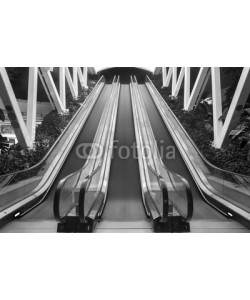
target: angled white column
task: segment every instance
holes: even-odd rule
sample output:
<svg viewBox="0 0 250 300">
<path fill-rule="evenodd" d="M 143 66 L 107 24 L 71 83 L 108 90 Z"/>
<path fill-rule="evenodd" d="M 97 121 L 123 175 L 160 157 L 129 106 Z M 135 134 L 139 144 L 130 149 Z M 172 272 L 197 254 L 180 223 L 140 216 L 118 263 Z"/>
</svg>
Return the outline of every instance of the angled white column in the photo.
<svg viewBox="0 0 250 300">
<path fill-rule="evenodd" d="M 164 86 L 167 87 L 169 86 L 171 79 L 173 71 L 173 67 L 170 67 L 168 70 L 166 79 L 165 84 Z"/>
<path fill-rule="evenodd" d="M 71 93 L 73 98 L 76 98 L 77 97 L 77 93 L 76 93 L 74 84 L 71 77 L 68 67 L 66 67 L 65 70 L 66 77 Z"/>
<path fill-rule="evenodd" d="M 212 83 L 212 89 L 213 119 L 214 140 L 213 144 L 216 148 L 220 143 L 219 142 L 219 138 L 223 125 L 222 121 L 220 120 L 219 119 L 222 114 L 222 104 L 221 89 L 220 70 L 218 67 L 214 67 L 211 71 Z"/>
<path fill-rule="evenodd" d="M 185 67 L 185 71 L 184 88 L 184 110 L 186 110 L 188 105 L 188 103 L 190 96 L 190 67 Z"/>
<path fill-rule="evenodd" d="M 38 74 L 38 68 L 36 67 L 30 67 L 29 70 L 28 92 L 27 111 L 27 130 L 30 137 L 33 141 L 35 139 L 36 127 L 36 122 L 37 102 L 37 94 Z"/>
<path fill-rule="evenodd" d="M 52 98 L 49 91 L 44 78 L 41 71 L 41 68 L 38 68 L 38 74 L 41 82 L 43 86 L 44 90 L 51 105 L 53 110 L 56 110 L 56 107 L 55 106 Z"/>
<path fill-rule="evenodd" d="M 73 81 L 76 98 L 78 97 L 78 69 L 77 67 L 73 67 Z"/>
<path fill-rule="evenodd" d="M 81 84 L 81 87 L 87 89 L 87 84 L 85 80 L 86 80 L 86 75 L 87 77 L 86 72 L 84 67 L 83 70 L 83 74 L 81 69 L 79 66 L 78 70 L 78 74 L 79 80 Z"/>
<path fill-rule="evenodd" d="M 49 69 L 44 67 L 42 67 L 40 68 L 44 79 L 49 90 L 51 96 L 53 100 L 53 102 L 58 112 L 60 113 L 64 112 L 64 109 L 59 95 L 52 77 Z"/>
<path fill-rule="evenodd" d="M 88 89 L 88 67 L 83 67 L 83 79 L 84 79 L 83 83 L 83 87 L 86 89 Z"/>
<path fill-rule="evenodd" d="M 174 93 L 177 81 L 177 67 L 173 67 L 172 70 L 173 68 L 172 77 L 172 85 L 171 94 L 174 95 Z"/>
<path fill-rule="evenodd" d="M 193 89 L 191 93 L 191 95 L 187 103 L 186 104 L 185 110 L 192 110 L 197 101 L 198 97 L 204 82 L 208 71 L 210 69 L 207 67 L 201 67 L 197 79 L 194 85 Z"/>
<path fill-rule="evenodd" d="M 182 66 L 177 82 L 175 88 L 172 94 L 173 96 L 177 97 L 179 93 L 180 88 L 184 77 L 185 72 L 185 68 L 183 67 Z"/>
<path fill-rule="evenodd" d="M 66 109 L 66 94 L 65 77 L 65 67 L 59 67 L 59 77 L 60 93 L 60 97 L 63 109 Z"/>
<path fill-rule="evenodd" d="M 167 74 L 167 68 L 166 67 L 162 67 L 162 87 L 165 87 L 165 85 Z"/>
<path fill-rule="evenodd" d="M 30 137 L 23 119 L 19 106 L 12 87 L 5 68 L 1 67 L 0 70 L 0 95 L 11 123 L 14 131 L 19 142 L 22 147 L 25 148 L 32 147 L 33 143 L 31 138 Z"/>
</svg>

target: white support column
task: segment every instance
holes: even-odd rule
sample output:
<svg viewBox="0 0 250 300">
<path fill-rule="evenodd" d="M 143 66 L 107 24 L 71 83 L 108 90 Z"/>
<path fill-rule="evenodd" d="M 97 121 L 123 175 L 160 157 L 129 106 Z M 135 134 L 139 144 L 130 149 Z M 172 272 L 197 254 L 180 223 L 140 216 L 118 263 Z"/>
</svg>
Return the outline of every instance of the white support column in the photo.
<svg viewBox="0 0 250 300">
<path fill-rule="evenodd" d="M 170 67 L 168 70 L 165 83 L 164 87 L 168 87 L 170 83 L 173 71 L 173 67 Z"/>
<path fill-rule="evenodd" d="M 198 97 L 204 82 L 208 71 L 209 69 L 209 67 L 201 67 L 195 83 L 189 99 L 185 109 L 188 110 L 192 110 L 197 101 Z"/>
<path fill-rule="evenodd" d="M 165 82 L 166 84 L 167 71 L 166 67 L 162 67 L 162 87 L 166 87 Z"/>
<path fill-rule="evenodd" d="M 86 80 L 85 82 L 84 75 L 84 71 L 85 71 L 84 69 L 86 68 L 83 68 L 83 74 L 81 69 L 79 66 L 78 70 L 78 74 L 79 80 L 81 84 L 81 87 L 87 89 Z"/>
<path fill-rule="evenodd" d="M 51 105 L 53 110 L 56 110 L 55 106 L 53 102 L 53 98 L 52 100 L 50 93 L 48 89 L 45 81 L 42 74 L 41 69 L 42 68 L 38 68 L 38 73 L 39 77 L 44 89 L 47 96 Z"/>
<path fill-rule="evenodd" d="M 172 87 L 171 94 L 173 95 L 174 93 L 177 81 L 177 67 L 173 67 L 172 70 L 173 68 L 172 77 Z"/>
<path fill-rule="evenodd" d="M 78 97 L 75 95 L 77 95 L 75 89 L 70 73 L 68 67 L 66 67 L 65 70 L 66 77 L 71 93 L 73 98 L 74 98 Z"/>
<path fill-rule="evenodd" d="M 21 146 L 21 147 L 25 148 L 32 147 L 33 144 L 26 127 L 16 98 L 5 68 L 1 66 L 0 71 L 0 96 L 4 105 L 11 123 L 17 138 Z"/>
<path fill-rule="evenodd" d="M 33 142 L 35 140 L 36 126 L 36 121 L 37 101 L 37 94 L 38 74 L 38 68 L 36 67 L 30 67 L 29 70 L 28 92 L 27 111 L 27 130 L 29 135 Z"/>
<path fill-rule="evenodd" d="M 77 67 L 73 67 L 73 82 L 76 96 L 75 96 L 77 99 L 78 95 L 78 69 Z"/>
<path fill-rule="evenodd" d="M 184 110 L 187 110 L 188 102 L 188 101 L 190 97 L 190 67 L 185 67 L 185 71 L 184 88 Z"/>
<path fill-rule="evenodd" d="M 223 125 L 222 121 L 220 120 L 219 119 L 222 114 L 222 106 L 221 89 L 220 70 L 221 69 L 217 67 L 213 67 L 212 69 L 211 67 L 212 86 L 213 116 L 213 121 L 214 139 L 214 143 L 213 141 L 214 146 L 219 145 L 219 138 Z"/>
<path fill-rule="evenodd" d="M 40 68 L 44 79 L 49 90 L 51 96 L 53 100 L 55 106 L 58 112 L 61 113 L 64 111 L 61 101 L 61 100 L 58 93 L 52 77 L 50 72 L 51 71 L 47 69 L 49 68 L 42 67 Z"/>
<path fill-rule="evenodd" d="M 59 67 L 59 79 L 60 93 L 60 97 L 63 110 L 64 109 L 66 109 L 66 94 L 65 77 L 65 67 Z"/>
<path fill-rule="evenodd" d="M 218 148 L 223 147 L 228 140 L 228 136 L 230 131 L 236 126 L 243 110 L 248 97 L 250 92 L 250 68 L 248 67 L 244 67 L 240 78 L 234 95 L 229 109 L 223 126 L 219 137 L 217 140 L 217 144 L 213 145 Z"/>
<path fill-rule="evenodd" d="M 184 77 L 185 72 L 185 68 L 183 67 L 182 67 L 177 81 L 174 91 L 172 94 L 173 94 L 173 96 L 177 97 L 179 93 L 180 88 Z"/>
<path fill-rule="evenodd" d="M 85 89 L 88 89 L 88 67 L 83 67 L 83 72 L 84 86 Z"/>
</svg>

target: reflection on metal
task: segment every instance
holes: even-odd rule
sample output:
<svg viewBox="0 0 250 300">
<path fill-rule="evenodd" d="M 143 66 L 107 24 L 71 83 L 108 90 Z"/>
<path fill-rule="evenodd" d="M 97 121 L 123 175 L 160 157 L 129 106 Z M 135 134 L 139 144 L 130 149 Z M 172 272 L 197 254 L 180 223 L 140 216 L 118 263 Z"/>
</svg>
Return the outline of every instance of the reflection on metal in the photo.
<svg viewBox="0 0 250 300">
<path fill-rule="evenodd" d="M 75 99 L 79 96 L 78 89 L 78 80 L 79 80 L 81 87 L 87 89 L 87 78 L 88 68 L 73 67 L 73 80 L 68 67 L 59 67 L 59 90 L 58 92 L 51 73 L 53 71 L 53 67 L 30 67 L 29 70 L 28 89 L 27 114 L 27 125 L 25 123 L 10 81 L 9 77 L 5 68 L 1 66 L 0 71 L 0 97 L 3 103 L 19 143 L 24 148 L 32 148 L 35 137 L 36 122 L 37 102 L 38 74 L 52 107 L 62 114 L 66 109 L 66 79 L 72 95 Z"/>
<path fill-rule="evenodd" d="M 168 68 L 168 71 L 164 66 L 162 71 L 163 81 L 163 87 L 168 87 L 170 85 L 170 81 L 172 76 L 173 71 L 173 67 Z M 173 83 L 172 86 L 174 85 Z"/>
<path fill-rule="evenodd" d="M 241 74 L 241 75 L 224 123 L 220 118 L 222 115 L 222 97 L 221 92 L 220 67 L 201 67 L 191 92 L 190 71 L 191 67 L 182 67 L 177 79 L 177 67 L 169 67 L 171 68 L 162 67 L 162 73 L 163 87 L 169 87 L 172 78 L 172 84 L 171 88 L 172 92 L 172 96 L 177 97 L 180 91 L 181 84 L 184 80 L 184 97 L 183 109 L 189 111 L 193 109 L 199 102 L 210 77 L 211 76 L 212 83 L 213 115 L 213 121 L 214 139 L 213 146 L 217 148 L 223 147 L 228 141 L 229 132 L 236 126 L 242 112 L 250 91 L 250 67 L 244 67 Z"/>
</svg>

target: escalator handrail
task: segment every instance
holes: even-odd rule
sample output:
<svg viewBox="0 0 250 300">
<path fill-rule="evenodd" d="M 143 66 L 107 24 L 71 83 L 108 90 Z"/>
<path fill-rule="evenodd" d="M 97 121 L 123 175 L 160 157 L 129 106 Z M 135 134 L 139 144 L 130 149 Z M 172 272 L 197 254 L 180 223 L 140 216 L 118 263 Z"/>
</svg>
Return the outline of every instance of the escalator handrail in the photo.
<svg viewBox="0 0 250 300">
<path fill-rule="evenodd" d="M 62 179 L 60 181 L 57 186 L 55 194 L 54 199 L 53 209 L 55 218 L 57 221 L 62 223 L 66 222 L 65 216 L 63 217 L 60 216 L 60 208 L 59 210 L 60 204 L 61 194 L 63 190 L 65 183 L 69 178 L 74 176 L 79 173 L 79 175 L 89 166 L 89 162 L 87 160 L 87 164 L 86 164 L 80 169 L 66 176 Z M 96 173 L 98 170 L 100 164 L 100 166 L 102 165 L 103 155 L 103 153 L 101 159 L 100 163 L 96 169 L 86 176 L 83 180 L 90 176 L 93 177 L 90 175 L 94 172 Z M 116 75 L 113 80 L 112 84 L 114 84 L 116 77 Z M 81 189 L 80 192 L 81 194 Z"/>
<path fill-rule="evenodd" d="M 245 178 L 250 179 L 250 176 L 246 175 L 241 175 L 243 174 L 233 172 L 228 170 L 225 170 L 216 166 L 207 160 L 203 154 L 201 152 L 193 141 L 189 136 L 184 128 L 178 119 L 173 112 L 173 116 L 178 123 L 182 129 L 186 134 L 189 138 L 189 140 L 192 144 L 196 150 L 199 155 L 202 159 L 207 164 L 212 168 L 219 170 L 220 172 L 224 172 L 230 174 L 235 177 L 235 176 L 239 176 Z M 156 91 L 157 95 L 164 99 L 161 95 L 160 93 L 155 86 L 147 74 L 146 78 L 149 82 L 152 88 Z M 164 104 L 167 105 L 166 101 L 164 100 Z"/>
<path fill-rule="evenodd" d="M 189 184 L 187 180 L 182 176 L 181 175 L 169 170 L 164 164 L 162 161 L 161 156 L 160 158 L 158 149 L 156 149 L 157 157 L 158 155 L 158 160 L 164 169 L 169 175 L 170 181 L 176 192 L 178 193 L 178 192 L 173 181 L 170 175 L 178 177 L 181 181 L 182 181 L 187 198 L 187 208 L 188 206 L 187 213 L 185 220 L 187 221 L 191 219 L 193 214 L 193 198 L 191 189 Z M 162 176 L 155 173 L 155 176 L 160 176 L 164 182 L 165 182 Z M 134 79 L 136 84 L 138 84 L 137 81 L 136 76 Z M 166 188 L 167 188 L 166 182 L 165 184 Z M 151 167 L 151 171 L 152 171 L 152 167 L 150 166 Z M 140 93 L 139 89 L 138 92 L 139 93 Z M 160 179 L 157 180 L 160 181 Z"/>
<path fill-rule="evenodd" d="M 153 198 L 150 192 L 148 194 L 150 197 L 161 219 L 162 224 L 163 223 L 167 222 L 169 209 L 169 204 L 168 189 L 166 183 L 160 174 L 146 161 L 146 165 L 149 170 L 156 176 L 162 195 L 163 199 L 163 206 L 162 217 L 157 207 L 154 202 Z M 134 82 L 132 75 L 131 77 L 131 81 L 132 85 L 137 83 L 135 77 L 135 81 Z M 140 122 L 138 118 L 137 121 L 138 123 L 137 126 L 140 126 Z M 134 93 L 135 97 L 139 97 L 137 93 Z M 139 134 L 141 137 L 141 130 Z"/>
<path fill-rule="evenodd" d="M 163 198 L 163 206 L 162 223 L 167 222 L 169 209 L 169 204 L 168 189 L 165 181 L 161 175 L 156 172 L 147 162 L 147 166 L 150 171 L 155 175 L 158 181 L 161 191 Z"/>
<path fill-rule="evenodd" d="M 72 177 L 78 173 L 83 172 L 88 166 L 88 164 L 87 164 L 80 170 L 75 171 L 75 172 L 70 174 L 66 176 L 62 179 L 59 182 L 57 186 L 54 198 L 54 202 L 53 207 L 54 215 L 56 220 L 62 222 L 64 218 L 61 218 L 60 215 L 60 210 L 59 210 L 61 194 L 66 181 L 71 177 Z"/>
<path fill-rule="evenodd" d="M 187 216 L 185 218 L 186 222 L 187 221 L 191 220 L 193 213 L 193 201 L 192 192 L 189 184 L 187 180 L 183 177 L 171 171 L 171 173 L 180 178 L 181 179 L 184 186 L 185 191 L 187 196 L 188 206 Z M 167 195 L 164 194 L 164 191 L 162 191 L 163 197 L 163 212 L 167 213 L 168 213 L 168 208 L 169 200 L 168 193 L 168 189 L 165 181 L 161 175 L 157 173 L 157 171 L 152 168 L 148 162 L 147 161 L 147 165 L 149 169 L 157 178 L 161 189 L 165 189 L 167 191 Z M 171 176 L 169 176 L 171 182 L 174 187 Z M 166 220 L 166 218 L 163 213 L 163 219 Z M 166 207 L 167 205 L 167 209 Z"/>
<path fill-rule="evenodd" d="M 193 215 L 193 197 L 192 192 L 190 186 L 190 185 L 186 179 L 178 174 L 177 174 L 173 172 L 171 173 L 180 178 L 183 184 L 185 192 L 187 197 L 188 205 L 187 216 L 185 218 L 186 221 L 192 220 L 191 219 Z M 175 187 L 174 182 L 173 184 L 172 179 L 170 175 L 170 180 L 173 186 Z"/>
<path fill-rule="evenodd" d="M 102 161 L 98 166 L 91 174 L 84 178 L 80 188 L 79 196 L 78 207 L 79 215 L 79 219 L 80 223 L 86 223 L 85 218 L 84 206 L 85 202 L 85 195 L 87 190 L 88 184 L 94 175 L 98 172 L 102 165 Z"/>
<path fill-rule="evenodd" d="M 142 148 L 139 146 L 142 145 L 142 135 L 140 129 L 139 130 L 140 125 L 138 113 L 136 104 L 133 103 L 135 103 L 133 99 L 137 98 L 136 97 L 136 94 L 134 88 L 134 84 L 135 84 L 134 80 L 132 76 L 130 76 L 131 78 L 130 89 L 131 87 L 131 95 L 133 111 L 134 119 L 134 123 L 136 134 L 136 139 L 138 146 L 138 148 Z M 142 163 L 142 166 L 145 178 L 144 177 L 145 183 L 146 187 L 147 185 L 148 195 L 149 195 L 152 202 L 159 218 L 162 218 L 161 213 L 160 213 L 158 208 L 155 203 L 151 194 L 149 191 L 147 180 L 145 174 L 146 170 L 145 169 L 146 167 L 144 163 Z M 148 214 L 152 216 L 152 215 L 151 211 L 148 211 L 146 203 L 145 205 L 145 209 L 148 213 Z M 138 142 L 137 137 L 138 135 L 139 140 Z M 141 178 L 141 185 L 142 183 L 142 176 Z"/>
<path fill-rule="evenodd" d="M 68 176 L 62 179 L 59 183 L 56 190 L 54 200 L 54 215 L 57 221 L 61 223 L 65 223 L 66 222 L 66 218 L 60 216 L 59 206 L 60 200 L 60 195 L 64 185 L 68 178 L 72 176 L 72 174 L 69 175 L 71 176 Z M 93 177 L 100 168 L 102 164 L 100 163 L 97 168 L 95 168 L 93 172 L 85 177 L 84 181 L 87 180 L 87 181 Z M 78 171 L 73 174 L 80 172 Z M 81 191 L 80 189 L 80 193 L 81 195 Z"/>
<path fill-rule="evenodd" d="M 78 203 L 79 207 L 79 219 L 80 223 L 87 223 L 85 216 L 84 205 L 85 207 L 85 197 L 87 190 L 87 189 L 89 182 L 92 178 L 102 166 L 103 162 L 104 152 L 103 154 L 102 160 L 101 162 L 97 169 L 93 172 L 91 176 L 88 176 L 84 178 L 80 188 L 79 199 Z M 115 90 L 114 95 L 114 99 L 117 95 L 116 96 L 117 91 Z M 119 82 L 119 78 L 118 76 L 116 83 L 118 84 Z M 100 192 L 100 190 L 98 194 L 99 196 Z"/>
</svg>

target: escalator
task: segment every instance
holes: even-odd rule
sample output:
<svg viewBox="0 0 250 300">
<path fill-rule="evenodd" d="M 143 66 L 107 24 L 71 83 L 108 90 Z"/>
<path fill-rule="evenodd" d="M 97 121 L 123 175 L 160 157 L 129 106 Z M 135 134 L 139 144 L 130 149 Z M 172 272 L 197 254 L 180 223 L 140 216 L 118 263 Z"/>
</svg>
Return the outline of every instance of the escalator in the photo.
<svg viewBox="0 0 250 300">
<path fill-rule="evenodd" d="M 140 184 L 138 164 L 135 154 L 135 136 L 129 84 L 121 84 L 120 97 L 119 102 L 114 141 L 114 150 L 110 173 L 108 193 L 106 205 L 102 215 L 101 221 L 96 227 L 97 232 L 113 231 L 115 232 L 119 231 L 123 232 L 134 229 L 138 232 L 149 232 L 151 227 L 147 219 L 143 205 Z"/>
<path fill-rule="evenodd" d="M 204 196 L 198 188 L 179 151 L 156 106 L 145 84 L 140 84 L 139 88 L 146 107 L 147 111 L 153 131 L 158 144 L 158 148 L 162 155 L 163 162 L 169 170 L 177 173 L 186 178 L 190 185 L 193 197 L 193 206 L 194 204 L 192 221 L 190 222 L 191 232 L 247 232 L 248 230 L 240 224 L 232 219 L 228 218 L 218 210 L 211 206 L 204 200 Z"/>
<path fill-rule="evenodd" d="M 192 215 L 192 196 L 187 182 L 180 176 L 166 169 L 156 152 L 155 141 L 137 89 L 137 83 L 132 81 L 130 85 L 119 84 L 119 78 L 113 80 L 112 94 L 104 110 L 94 138 L 92 153 L 82 168 L 61 180 L 57 187 L 54 202 L 54 213 L 58 223 L 57 232 L 66 232 L 158 232 L 189 231 L 188 221 Z M 150 159 L 144 156 L 144 147 L 148 147 L 152 155 Z"/>
<path fill-rule="evenodd" d="M 92 144 L 96 130 L 104 108 L 108 98 L 109 99 L 112 87 L 111 84 L 106 84 L 103 88 L 100 95 L 99 94 L 98 100 L 92 110 L 83 128 L 77 138 L 72 148 L 57 177 L 50 188 L 41 204 L 27 213 L 21 217 L 10 223 L 1 229 L 1 232 L 55 232 L 57 224 L 54 217 L 53 210 L 53 204 L 55 191 L 59 181 L 66 176 L 71 173 L 77 171 L 80 167 L 84 165 L 87 157 L 79 156 L 76 151 L 81 143 Z"/>
<path fill-rule="evenodd" d="M 152 232 L 152 227 L 146 215 L 142 201 L 137 158 L 132 156 L 131 150 L 135 144 L 135 138 L 130 91 L 130 86 L 127 84 L 120 85 L 119 79 L 113 81 L 113 92 L 103 114 L 94 140 L 94 144 L 98 144 L 103 151 L 100 151 L 101 155 L 92 155 L 92 159 L 89 159 L 81 170 L 70 175 L 62 180 L 58 185 L 55 197 L 54 210 L 56 218 L 59 222 L 58 227 L 59 232 L 129 232 L 133 231 L 140 232 Z"/>
<path fill-rule="evenodd" d="M 218 210 L 206 203 L 202 194 L 185 163 L 146 85 L 138 83 L 136 77 L 131 77 L 131 84 L 120 84 L 119 76 L 113 78 L 113 83 L 105 85 L 99 97 L 57 177 L 48 191 L 42 203 L 5 227 L 0 231 L 7 232 L 107 232 L 211 232 L 243 232 L 248 230 L 232 219 L 227 218 Z M 84 157 L 78 155 L 80 146 L 92 145 Z M 174 157 L 169 158 L 167 150 L 174 152 Z"/>
</svg>

